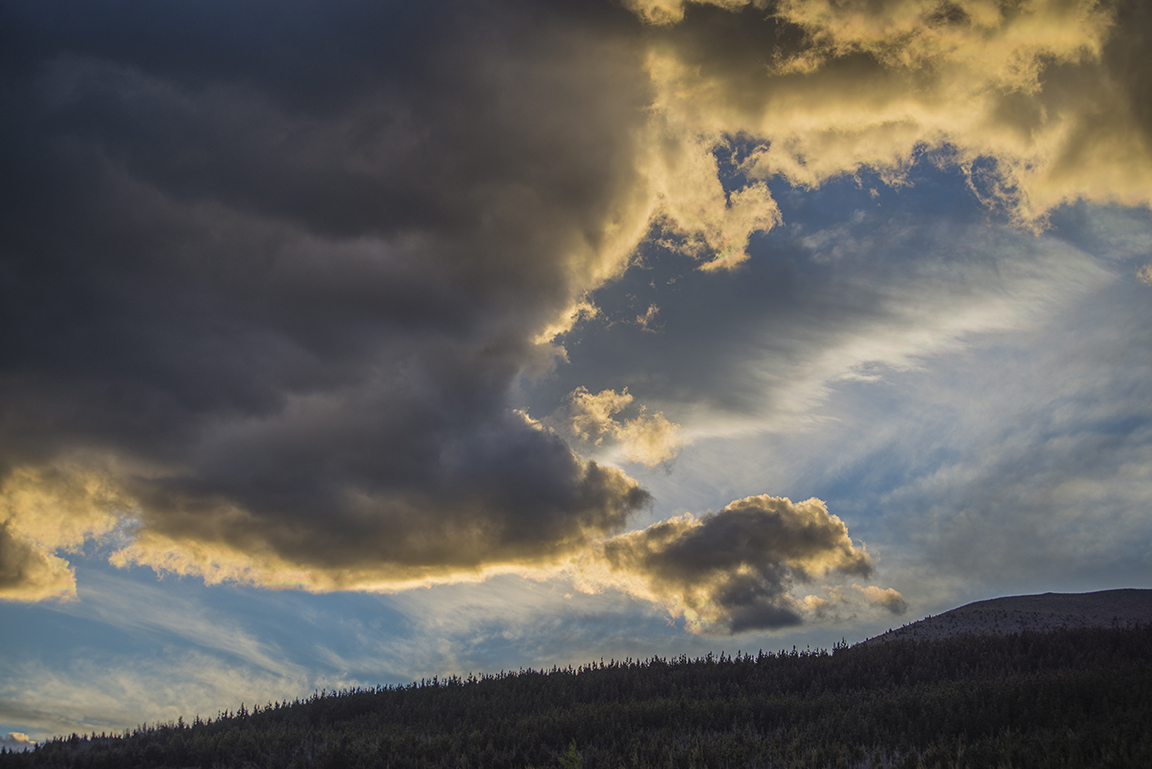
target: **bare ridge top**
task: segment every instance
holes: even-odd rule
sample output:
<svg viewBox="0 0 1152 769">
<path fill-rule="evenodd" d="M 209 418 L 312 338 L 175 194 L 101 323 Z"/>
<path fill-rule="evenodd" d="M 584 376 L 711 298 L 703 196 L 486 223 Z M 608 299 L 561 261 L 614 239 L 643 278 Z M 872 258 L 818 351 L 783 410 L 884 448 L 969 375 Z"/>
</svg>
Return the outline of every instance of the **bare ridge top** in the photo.
<svg viewBox="0 0 1152 769">
<path fill-rule="evenodd" d="M 1048 593 L 1033 595 L 1003 597 L 971 603 L 938 615 L 929 617 L 864 641 L 863 645 L 899 640 L 930 640 L 965 634 L 1005 634 L 1026 630 L 1043 631 L 1063 628 L 1125 626 L 1152 622 L 1152 589 L 1117 589 L 1087 593 Z"/>
</svg>

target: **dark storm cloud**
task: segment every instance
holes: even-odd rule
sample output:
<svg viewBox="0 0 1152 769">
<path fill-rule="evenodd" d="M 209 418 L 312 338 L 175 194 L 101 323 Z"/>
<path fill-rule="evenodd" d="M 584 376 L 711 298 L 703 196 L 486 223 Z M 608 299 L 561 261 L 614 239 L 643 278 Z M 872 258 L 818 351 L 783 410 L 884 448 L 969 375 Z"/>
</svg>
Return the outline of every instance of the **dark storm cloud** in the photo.
<svg viewBox="0 0 1152 769">
<path fill-rule="evenodd" d="M 790 594 L 793 587 L 833 573 L 868 577 L 874 569 L 867 553 L 851 541 L 844 523 L 815 498 L 796 504 L 787 499 L 763 495 L 737 500 L 716 513 L 707 514 L 698 519 L 689 514 L 608 539 L 583 563 L 583 575 L 590 586 L 611 586 L 667 607 L 673 615 L 684 615 L 691 629 L 735 633 L 748 630 L 773 629 L 799 625 L 804 621 L 805 606 Z"/>
<path fill-rule="evenodd" d="M 1121 73 L 1140 65 L 1109 7 L 1084 0 L 1000 4 L 961 0 L 945 14 L 934 0 L 826 3 L 648 0 L 618 3 L 455 2 L 414 7 L 411 3 L 17 2 L 0 2 L 0 103 L 5 129 L 0 164 L 0 462 L 5 524 L 47 555 L 60 545 L 28 511 L 80 477 L 111 490 L 69 526 L 95 535 L 119 516 L 136 522 L 131 544 L 115 558 L 206 576 L 326 588 L 392 585 L 558 561 L 621 527 L 647 496 L 627 475 L 577 457 L 559 436 L 512 409 L 513 384 L 563 358 L 550 341 L 584 310 L 590 293 L 625 271 L 653 223 L 665 245 L 720 273 L 746 262 L 749 235 L 772 228 L 781 218 L 766 181 L 783 179 L 799 191 L 869 168 L 896 185 L 925 148 L 942 150 L 983 198 L 1034 227 L 1052 206 L 1075 199 L 1146 203 L 1151 162 L 1135 101 L 1145 80 Z M 769 382 L 773 397 L 801 401 L 827 377 Z M 758 584 L 731 578 L 725 605 L 762 605 Z M 734 143 L 747 145 L 732 170 L 726 190 L 716 156 Z M 801 329 L 784 347 L 820 350 L 830 337 Z M 629 382 L 606 382 L 586 392 L 619 392 Z M 29 491 L 27 478 L 55 479 Z"/>
<path fill-rule="evenodd" d="M 7 471 L 5 520 L 31 536 L 27 496 L 51 497 L 50 482 L 31 493 L 11 473 L 44 467 L 54 479 L 77 467 L 117 489 L 117 513 L 139 519 L 134 542 L 116 558 L 189 573 L 324 588 L 396 583 L 554 559 L 620 527 L 647 495 L 621 472 L 581 460 L 556 435 L 510 409 L 507 388 L 526 367 L 546 365 L 552 353 L 533 339 L 627 254 L 607 247 L 603 225 L 636 172 L 630 157 L 646 97 L 634 51 L 622 42 L 636 25 L 624 11 L 572 12 L 483 3 L 444 4 L 428 11 L 387 3 L 176 3 L 159 5 L 52 3 L 4 5 L 3 114 L 0 322 L 0 467 Z M 24 569 L 16 539 L 4 549 L 5 572 Z"/>
<path fill-rule="evenodd" d="M 1103 62 L 1112 82 L 1127 92 L 1128 101 L 1141 128 L 1146 151 L 1152 151 L 1152 64 L 1146 54 L 1152 42 L 1152 5 L 1136 0 L 1128 0 L 1116 4 L 1116 24 L 1118 32 L 1110 38 L 1103 51 Z"/>
</svg>

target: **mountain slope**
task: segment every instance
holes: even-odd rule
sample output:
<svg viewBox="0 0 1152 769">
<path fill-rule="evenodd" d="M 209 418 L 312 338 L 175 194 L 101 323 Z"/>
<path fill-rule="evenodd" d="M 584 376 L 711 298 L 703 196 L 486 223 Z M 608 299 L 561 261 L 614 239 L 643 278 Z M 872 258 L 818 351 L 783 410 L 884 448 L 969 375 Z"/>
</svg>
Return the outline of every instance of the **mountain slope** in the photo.
<svg viewBox="0 0 1152 769">
<path fill-rule="evenodd" d="M 1012 596 L 976 602 L 918 621 L 867 640 L 858 645 L 866 646 L 898 640 L 933 640 L 966 634 L 1006 634 L 1024 630 L 1043 631 L 1063 628 L 1128 626 L 1152 624 L 1152 589 L 1119 589 L 1080 594 L 1045 593 L 1040 595 Z"/>
<path fill-rule="evenodd" d="M 614 662 L 583 667 L 428 681 L 407 686 L 318 694 L 306 700 L 151 726 L 121 735 L 62 736 L 24 754 L 0 753 L 1 769 L 311 768 L 544 769 L 565 765 L 597 769 L 677 767 L 926 767 L 982 769 L 993 767 L 1152 767 L 1152 626 L 1125 628 L 1078 628 L 1039 633 L 969 635 L 924 642 L 898 642 L 826 651 Z"/>
</svg>

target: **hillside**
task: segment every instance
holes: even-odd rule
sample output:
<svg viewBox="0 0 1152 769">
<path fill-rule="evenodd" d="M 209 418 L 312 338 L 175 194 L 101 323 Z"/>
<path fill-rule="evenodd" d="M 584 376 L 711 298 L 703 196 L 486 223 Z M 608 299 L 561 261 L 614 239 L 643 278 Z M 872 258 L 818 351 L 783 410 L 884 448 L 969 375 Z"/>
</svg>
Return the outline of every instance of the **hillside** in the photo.
<svg viewBox="0 0 1152 769">
<path fill-rule="evenodd" d="M 859 645 L 870 645 L 898 640 L 936 640 L 964 634 L 1004 634 L 1025 631 L 1046 631 L 1064 628 L 1119 627 L 1152 623 L 1152 589 L 1120 589 L 1079 594 L 1044 593 L 1039 595 L 1011 596 L 975 602 L 910 624 L 864 641 Z"/>
<path fill-rule="evenodd" d="M 1121 628 L 1084 628 L 885 643 L 824 651 L 598 663 L 584 667 L 419 682 L 408 686 L 315 695 L 307 700 L 223 713 L 214 719 L 153 725 L 120 735 L 73 736 L 49 742 L 26 754 L 0 754 L 0 767 L 155 769 L 162 767 L 334 767 L 568 768 L 615 769 L 622 767 L 1015 767 L 1152 766 L 1152 626 Z"/>
</svg>

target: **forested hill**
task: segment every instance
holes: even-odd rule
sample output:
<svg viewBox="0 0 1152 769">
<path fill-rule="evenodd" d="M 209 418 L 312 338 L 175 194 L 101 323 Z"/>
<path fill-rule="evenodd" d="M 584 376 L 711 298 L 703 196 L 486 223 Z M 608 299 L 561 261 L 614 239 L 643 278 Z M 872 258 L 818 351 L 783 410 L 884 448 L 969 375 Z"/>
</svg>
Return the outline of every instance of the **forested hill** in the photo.
<svg viewBox="0 0 1152 769">
<path fill-rule="evenodd" d="M 315 695 L 307 700 L 224 713 L 214 719 L 143 727 L 128 735 L 75 736 L 50 742 L 29 753 L 0 755 L 0 767 L 516 767 L 825 767 L 1152 766 L 1152 626 L 1107 629 L 1085 628 L 886 643 L 825 651 L 599 663 L 580 668 L 427 681 L 403 687 Z"/>
<path fill-rule="evenodd" d="M 932 640 L 964 634 L 1004 634 L 1028 630 L 1041 631 L 1065 628 L 1106 627 L 1152 624 L 1152 589 L 1120 589 L 1079 594 L 1044 593 L 1039 595 L 1011 596 L 972 603 L 913 623 L 862 642 L 867 645 L 898 640 Z"/>
</svg>

